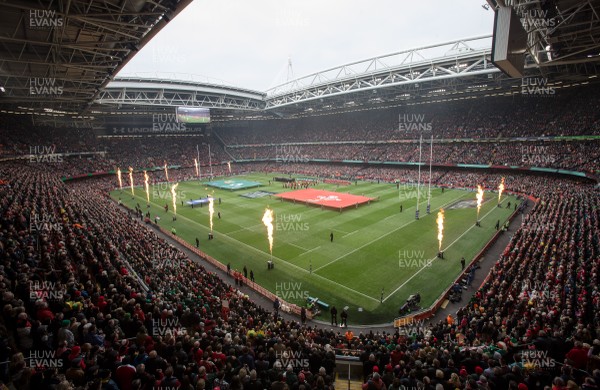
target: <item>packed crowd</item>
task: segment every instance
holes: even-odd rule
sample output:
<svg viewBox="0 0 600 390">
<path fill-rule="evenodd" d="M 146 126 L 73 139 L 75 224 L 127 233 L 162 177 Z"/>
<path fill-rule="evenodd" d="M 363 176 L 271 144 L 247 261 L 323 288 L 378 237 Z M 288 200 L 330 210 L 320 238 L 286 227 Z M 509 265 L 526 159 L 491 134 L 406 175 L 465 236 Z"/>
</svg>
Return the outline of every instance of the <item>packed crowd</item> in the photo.
<svg viewBox="0 0 600 390">
<path fill-rule="evenodd" d="M 37 155 L 37 159 L 44 159 L 42 155 L 52 153 L 83 152 L 92 154 L 74 157 L 62 157 L 56 167 L 67 176 L 109 171 L 117 167 L 149 168 L 163 165 L 166 160 L 171 165 L 192 166 L 198 155 L 202 166 L 240 159 L 276 159 L 281 162 L 305 162 L 310 159 L 414 162 L 420 160 L 417 139 L 423 134 L 424 144 L 421 161 L 429 162 L 428 139 L 446 140 L 433 145 L 433 161 L 437 163 L 456 163 L 533 166 L 592 172 L 600 171 L 600 140 L 481 142 L 458 142 L 454 140 L 507 137 L 597 135 L 600 129 L 600 120 L 597 116 L 600 100 L 591 87 L 573 90 L 566 90 L 552 97 L 540 98 L 522 96 L 509 98 L 486 98 L 486 103 L 474 108 L 471 102 L 457 102 L 441 105 L 411 106 L 292 119 L 215 123 L 212 134 L 174 134 L 169 136 L 145 135 L 110 137 L 96 137 L 92 129 L 56 129 L 45 126 L 33 126 L 20 118 L 0 116 L 0 130 L 2 134 L 1 156 Z M 310 144 L 285 145 L 305 142 Z"/>
<path fill-rule="evenodd" d="M 435 143 L 431 149 L 429 140 L 425 140 L 422 145 L 421 161 L 428 164 L 431 156 L 434 164 L 482 164 L 518 166 L 530 166 L 567 169 L 579 171 L 596 172 L 600 170 L 600 140 L 565 142 L 547 142 L 473 143 L 453 142 Z M 273 145 L 238 147 L 230 147 L 226 149 L 237 159 L 268 159 L 283 163 L 305 162 L 312 159 L 404 162 L 419 162 L 419 142 L 413 143 L 339 144 L 288 145 Z"/>
<path fill-rule="evenodd" d="M 432 185 L 441 187 L 454 188 L 474 188 L 475 184 L 480 184 L 486 190 L 496 190 L 502 178 L 504 178 L 506 186 L 512 193 L 525 195 L 530 194 L 540 196 L 556 191 L 565 191 L 575 185 L 580 186 L 580 182 L 539 174 L 528 174 L 525 181 L 523 175 L 510 172 L 493 171 L 477 172 L 471 172 L 462 170 L 440 169 L 432 170 L 431 181 Z M 399 183 L 403 185 L 415 185 L 419 182 L 429 184 L 429 170 L 421 170 L 419 180 L 419 172 L 417 168 L 407 169 L 401 169 L 391 166 L 374 167 L 370 166 L 359 168 L 349 165 L 334 165 L 325 163 L 317 164 L 288 164 L 266 163 L 248 164 L 248 169 L 259 172 L 272 173 L 300 174 L 311 177 L 322 178 L 332 178 L 352 181 L 357 180 L 363 180 L 382 183 Z"/>
<path fill-rule="evenodd" d="M 49 173 L 16 166 L 3 166 L 1 173 L 10 185 L 2 185 L 2 245 L 3 353 L 8 364 L 2 364 L 0 379 L 17 389 L 42 388 L 71 388 L 69 384 L 96 389 L 208 388 L 253 386 L 258 389 L 276 382 L 331 384 L 334 356 L 322 347 L 307 348 L 306 335 L 297 323 L 273 319 L 271 313 L 250 302 L 246 296 L 184 255 L 106 197 L 105 189 L 90 189 L 88 184 L 67 187 Z M 292 375 L 282 362 L 291 351 L 304 353 L 310 363 L 304 375 Z M 235 310 L 224 312 L 225 302 Z"/>
<path fill-rule="evenodd" d="M 132 212 L 125 211 L 107 197 L 107 190 L 115 186 L 114 179 L 85 181 L 64 185 L 50 168 L 6 163 L 0 165 L 0 254 L 0 287 L 3 301 L 2 338 L 0 380 L 13 389 L 51 388 L 128 389 L 178 388 L 185 389 L 333 389 L 337 350 L 352 350 L 363 361 L 365 389 L 399 388 L 454 389 L 540 389 L 547 385 L 562 390 L 572 383 L 591 390 L 600 379 L 598 334 L 600 327 L 600 296 L 598 290 L 600 199 L 597 188 L 578 182 L 523 175 L 506 176 L 508 187 L 540 197 L 490 274 L 489 279 L 453 321 L 429 325 L 410 334 L 370 333 L 355 335 L 285 320 L 250 301 L 243 292 L 192 260 L 151 230 Z M 417 172 L 385 168 L 366 168 L 357 172 L 351 167 L 296 164 L 306 175 L 415 181 Z M 500 175 L 443 171 L 433 173 L 437 185 L 468 186 L 475 182 L 496 186 Z M 262 171 L 275 171 L 278 165 L 262 163 L 253 168 Z M 553 358 L 551 367 L 539 367 L 545 352 Z M 194 173 L 189 169 L 172 174 L 185 178 Z M 303 365 L 287 365 L 290 356 L 297 358 Z"/>
<path fill-rule="evenodd" d="M 2 137 L 0 141 L 0 157 L 15 156 L 35 153 L 35 148 L 43 146 L 56 153 L 83 152 L 92 152 L 104 150 L 96 147 L 95 135 L 91 128 L 76 129 L 74 128 L 55 128 L 50 126 L 40 125 L 35 125 L 21 116 L 10 115 L 6 114 L 4 115 L 0 114 L 0 133 Z"/>
<path fill-rule="evenodd" d="M 600 122 L 597 113 L 600 108 L 600 101 L 593 87 L 563 90 L 552 97 L 515 96 L 511 97 L 489 97 L 474 104 L 470 101 L 450 102 L 439 104 L 418 105 L 304 118 L 249 122 L 242 126 L 217 129 L 218 133 L 227 145 L 252 145 L 270 143 L 309 142 L 369 141 L 417 139 L 421 133 L 427 138 L 442 139 L 559 136 L 588 135 L 598 133 Z"/>
</svg>

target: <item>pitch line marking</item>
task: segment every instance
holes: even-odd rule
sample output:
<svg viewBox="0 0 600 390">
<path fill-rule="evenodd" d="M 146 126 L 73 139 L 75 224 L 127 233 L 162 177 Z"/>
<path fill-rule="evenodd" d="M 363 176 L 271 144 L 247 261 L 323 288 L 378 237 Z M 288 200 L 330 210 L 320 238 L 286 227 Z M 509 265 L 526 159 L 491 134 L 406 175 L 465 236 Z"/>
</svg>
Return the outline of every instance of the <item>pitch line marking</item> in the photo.
<svg viewBox="0 0 600 390">
<path fill-rule="evenodd" d="M 347 232 L 342 230 L 331 228 L 332 231 L 338 232 L 344 234 L 350 234 Z"/>
<path fill-rule="evenodd" d="M 316 250 L 321 248 L 321 246 L 319 246 L 314 248 L 313 248 L 297 256 L 298 257 L 302 256 L 308 253 Z"/>
<path fill-rule="evenodd" d="M 407 280 L 386 297 L 383 301 L 384 302 L 393 295 L 401 288 L 403 287 L 409 282 L 417 275 L 427 267 L 422 267 L 416 272 Z M 446 250 L 452 246 L 468 232 L 476 226 L 472 225 L 471 227 L 464 232 L 455 240 L 450 244 L 444 248 L 443 248 L 442 252 Z M 495 210 L 495 208 L 493 208 L 481 218 L 482 220 L 488 216 L 491 212 Z M 436 256 L 429 260 L 427 264 L 428 266 L 438 257 Z M 504 203 L 504 200 L 500 202 L 500 203 Z"/>
<path fill-rule="evenodd" d="M 340 260 L 357 251 L 380 240 L 385 237 L 413 223 L 418 220 L 415 219 L 395 229 L 388 232 L 376 239 L 368 242 L 361 246 L 329 262 L 322 266 L 315 269 L 314 272 L 316 272 L 321 269 Z M 459 197 L 455 198 L 449 202 L 435 209 L 443 208 L 447 205 L 452 203 L 467 195 L 461 194 Z"/>
<path fill-rule="evenodd" d="M 355 230 L 355 231 L 348 233 L 341 237 L 344 238 L 348 236 L 358 232 L 360 230 Z"/>
<path fill-rule="evenodd" d="M 306 248 L 305 248 L 295 244 L 288 242 L 286 242 L 286 244 L 293 246 L 302 250 L 305 251 L 305 252 L 311 250 Z"/>
<path fill-rule="evenodd" d="M 263 223 L 252 225 L 248 227 L 241 227 L 240 225 L 234 224 L 239 227 L 241 228 L 233 231 L 225 233 L 226 234 L 233 234 L 238 233 L 245 230 L 254 231 L 253 229 L 260 227 L 264 227 Z M 314 207 L 316 208 L 306 211 L 302 211 L 302 213 L 286 213 L 289 214 L 302 214 L 302 216 L 306 216 L 307 214 L 312 212 L 315 211 L 323 211 L 319 208 Z M 238 208 L 245 209 L 243 207 L 236 205 Z M 274 215 L 277 216 L 277 214 Z"/>
<path fill-rule="evenodd" d="M 310 272 L 292 263 L 282 259 L 276 256 L 272 256 L 268 253 L 264 251 L 243 242 L 230 237 L 225 234 L 220 233 L 219 238 L 227 240 L 231 240 L 235 242 L 243 245 L 251 249 L 267 256 L 279 260 L 283 264 L 289 266 L 305 273 L 311 274 Z M 377 299 L 343 285 L 320 275 L 318 275 L 313 272 L 312 275 L 316 277 L 338 286 L 342 288 L 355 293 L 369 299 L 374 301 L 379 302 L 379 299 Z M 180 217 L 191 222 L 198 223 L 185 216 Z"/>
</svg>

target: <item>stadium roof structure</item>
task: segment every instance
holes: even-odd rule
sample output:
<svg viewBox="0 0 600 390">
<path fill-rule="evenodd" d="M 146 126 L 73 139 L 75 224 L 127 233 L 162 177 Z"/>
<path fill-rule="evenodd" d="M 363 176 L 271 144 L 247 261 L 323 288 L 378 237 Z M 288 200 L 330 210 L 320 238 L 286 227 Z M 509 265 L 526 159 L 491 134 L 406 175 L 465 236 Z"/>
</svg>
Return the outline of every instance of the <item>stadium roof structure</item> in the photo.
<svg viewBox="0 0 600 390">
<path fill-rule="evenodd" d="M 263 118 L 265 93 L 228 85 L 198 76 L 167 73 L 160 74 L 118 76 L 101 91 L 89 113 L 98 119 L 94 121 L 96 126 L 108 126 L 127 122 L 136 123 L 143 122 L 144 118 L 156 114 L 174 114 L 174 107 L 196 107 L 211 108 L 211 118 L 217 116 L 223 120 L 243 117 L 255 119 Z"/>
<path fill-rule="evenodd" d="M 156 107 L 160 108 L 176 106 L 199 107 L 228 110 L 239 110 L 258 111 L 263 109 L 265 93 L 201 80 L 194 76 L 190 75 L 188 80 L 166 78 L 169 75 L 157 75 L 153 77 L 119 76 L 103 90 L 95 101 L 96 107 L 101 106 L 128 108 L 142 107 L 149 111 Z"/>
<path fill-rule="evenodd" d="M 491 62 L 491 45 L 492 35 L 453 41 L 385 55 L 332 68 L 296 79 L 275 87 L 267 91 L 265 110 L 276 113 L 281 116 L 307 116 L 326 111 L 343 111 L 376 108 L 383 106 L 395 106 L 468 99 L 481 97 L 520 94 L 523 80 L 508 77 Z M 600 81 L 597 76 L 600 71 L 600 56 L 596 55 L 574 58 L 568 61 L 547 61 L 540 65 L 530 52 L 525 58 L 526 78 L 537 78 L 548 87 L 559 89 Z M 596 37 L 600 44 L 600 33 Z"/>
<path fill-rule="evenodd" d="M 137 51 L 192 0 L 129 1 L 124 3 L 106 0 L 90 2 L 74 0 L 52 2 L 46 9 L 56 14 L 36 14 L 37 3 L 27 0 L 25 3 L 4 3 L 9 11 L 1 15 L 0 54 L 0 84 L 6 91 L 0 93 L 0 112 L 37 113 L 45 109 L 49 111 L 44 119 L 53 121 L 54 125 L 93 127 L 92 122 L 114 122 L 133 114 L 148 115 L 158 112 L 171 112 L 174 106 L 194 106 L 211 108 L 214 121 L 312 116 L 321 114 L 506 95 L 520 94 L 523 80 L 510 78 L 493 65 L 491 59 L 492 36 L 488 35 L 452 41 L 370 58 L 304 76 L 262 92 L 191 78 L 176 80 L 167 75 L 113 77 Z M 528 34 L 528 51 L 525 68 L 526 78 L 540 78 L 549 87 L 558 89 L 599 82 L 600 68 L 600 3 L 589 0 L 487 0 L 490 12 L 500 6 L 513 6 Z M 63 86 L 63 94 L 50 100 L 32 95 L 28 82 L 38 77 L 54 79 Z M 61 17 L 63 26 L 49 30 L 28 26 L 42 16 L 47 19 L 53 15 L 55 25 Z"/>
<path fill-rule="evenodd" d="M 45 2 L 30 0 L 3 0 L 0 16 L 0 108 L 7 112 L 28 112 L 42 115 L 81 114 L 91 105 L 100 92 L 120 69 L 173 18 L 193 0 L 58 0 Z"/>
<path fill-rule="evenodd" d="M 499 6 L 509 6 L 515 10 L 528 35 L 528 50 L 536 64 L 541 67 L 590 62 L 598 62 L 600 54 L 600 5 L 598 1 L 591 0 L 486 0 L 493 9 Z"/>
</svg>

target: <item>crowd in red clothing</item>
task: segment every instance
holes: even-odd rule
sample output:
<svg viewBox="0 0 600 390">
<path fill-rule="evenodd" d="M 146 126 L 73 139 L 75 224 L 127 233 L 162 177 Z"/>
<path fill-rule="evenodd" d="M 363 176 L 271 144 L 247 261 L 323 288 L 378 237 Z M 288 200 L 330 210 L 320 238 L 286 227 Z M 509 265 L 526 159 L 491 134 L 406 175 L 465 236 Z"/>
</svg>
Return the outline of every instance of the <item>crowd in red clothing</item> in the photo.
<svg viewBox="0 0 600 390">
<path fill-rule="evenodd" d="M 64 183 L 58 178 L 122 167 L 124 188 L 128 186 L 127 166 L 139 169 L 169 164 L 187 167 L 169 170 L 170 182 L 195 179 L 194 159 L 199 144 L 202 177 L 207 177 L 211 160 L 213 176 L 230 175 L 226 162 L 235 158 L 272 160 L 267 162 L 233 163 L 231 174 L 249 171 L 299 175 L 320 180 L 399 182 L 413 184 L 419 180 L 418 170 L 387 165 L 308 164 L 309 159 L 415 162 L 419 156 L 416 142 L 416 134 L 398 131 L 399 115 L 425 114 L 435 139 L 597 134 L 599 99 L 592 89 L 580 89 L 549 100 L 491 98 L 475 110 L 466 102 L 413 110 L 406 107 L 291 120 L 257 121 L 215 129 L 215 137 L 152 137 L 97 139 L 85 130 L 53 129 L 2 118 L 2 157 L 24 156 L 37 144 L 51 146 L 54 152 L 103 152 L 94 156 L 69 158 L 54 163 L 0 162 L 0 287 L 3 309 L 0 326 L 0 382 L 11 389 L 217 389 L 330 390 L 335 386 L 336 351 L 347 350 L 362 360 L 366 390 L 411 388 L 437 389 L 597 389 L 600 382 L 600 195 L 598 187 L 583 179 L 509 172 L 435 169 L 430 174 L 433 185 L 453 188 L 472 187 L 475 182 L 494 190 L 503 176 L 509 190 L 538 197 L 483 284 L 455 318 L 430 324 L 414 334 L 375 332 L 348 337 L 335 330 L 286 320 L 247 298 L 239 281 L 233 286 L 158 235 L 134 211 L 127 211 L 107 197 L 107 191 L 118 186 L 115 175 Z M 533 143 L 515 140 L 506 143 L 448 142 L 433 145 L 433 162 L 542 166 L 594 172 L 600 167 L 598 140 Z M 161 169 L 150 172 L 150 183 L 166 182 L 165 172 Z M 288 356 L 301 357 L 302 367 L 286 366 Z M 143 183 L 143 172 L 134 173 L 135 184 Z M 429 171 L 421 171 L 420 181 L 429 182 Z M 286 142 L 311 142 L 292 148 Z M 425 145 L 422 161 L 428 162 Z"/>
<path fill-rule="evenodd" d="M 241 291 L 199 265 L 158 236 L 136 217 L 106 198 L 106 190 L 115 186 L 114 178 L 63 185 L 47 168 L 2 164 L 0 172 L 9 184 L 0 187 L 3 321 L 1 359 L 11 362 L 0 370 L 0 380 L 19 389 L 37 388 L 146 389 L 168 385 L 186 389 L 228 387 L 241 389 L 327 388 L 333 387 L 336 348 L 349 348 L 359 353 L 365 367 L 366 388 L 414 386 L 468 389 L 539 388 L 548 385 L 562 390 L 570 380 L 591 390 L 600 378 L 597 370 L 600 299 L 598 287 L 600 200 L 597 189 L 587 184 L 553 178 L 554 190 L 548 188 L 546 178 L 523 175 L 507 177 L 507 185 L 541 198 L 526 218 L 490 274 L 488 281 L 459 313 L 454 323 L 430 324 L 424 332 L 408 338 L 400 334 L 366 333 L 349 340 L 341 333 L 274 318 L 272 312 L 249 301 Z M 497 174 L 434 172 L 437 185 L 462 186 L 473 181 L 497 183 Z M 543 371 L 528 366 L 529 359 L 522 358 L 531 347 L 552 357 L 555 366 Z M 308 363 L 303 369 L 282 366 L 281 357 L 287 351 L 301 354 Z M 31 365 L 31 359 L 42 352 L 62 363 L 42 370 Z M 366 176 L 415 178 L 414 171 L 359 171 Z M 322 166 L 298 164 L 308 172 L 326 173 Z M 328 167 L 356 178 L 356 168 Z M 269 170 L 268 164 L 256 167 Z"/>
<path fill-rule="evenodd" d="M 63 158 L 55 166 L 65 177 L 130 167 L 145 169 L 163 165 L 165 161 L 170 165 L 193 166 L 195 158 L 199 158 L 199 164 L 203 167 L 241 159 L 269 159 L 282 163 L 305 162 L 310 159 L 413 162 L 419 161 L 418 138 L 423 135 L 424 145 L 421 161 L 429 163 L 428 141 L 432 136 L 436 141 L 433 147 L 433 163 L 454 164 L 460 163 L 548 167 L 597 173 L 600 168 L 600 141 L 592 139 L 560 140 L 553 139 L 524 141 L 519 137 L 595 136 L 600 128 L 600 120 L 597 116 L 600 106 L 600 100 L 592 87 L 562 91 L 553 98 L 507 97 L 486 98 L 485 104 L 478 104 L 475 109 L 470 101 L 434 105 L 410 106 L 291 119 L 248 121 L 214 122 L 212 135 L 202 133 L 167 135 L 163 134 L 109 137 L 97 137 L 93 129 L 56 129 L 45 126 L 34 126 L 21 119 L 5 115 L 0 118 L 0 128 L 3 138 L 0 156 L 5 157 L 38 154 L 37 147 L 54 153 L 85 152 L 94 154 Z M 409 126 L 401 126 L 412 122 L 425 124 L 426 130 L 411 131 Z M 495 140 L 514 138 L 506 143 Z M 477 142 L 484 138 L 492 142 Z"/>
</svg>

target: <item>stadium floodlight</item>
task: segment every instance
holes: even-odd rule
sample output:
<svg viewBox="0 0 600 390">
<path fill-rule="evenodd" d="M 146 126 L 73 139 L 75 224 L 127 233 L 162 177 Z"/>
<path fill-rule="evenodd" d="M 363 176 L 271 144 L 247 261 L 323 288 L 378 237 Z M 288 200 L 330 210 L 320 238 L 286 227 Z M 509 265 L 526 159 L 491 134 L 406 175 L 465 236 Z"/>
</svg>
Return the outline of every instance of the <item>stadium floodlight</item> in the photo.
<svg viewBox="0 0 600 390">
<path fill-rule="evenodd" d="M 4 93 L 5 92 L 5 88 L 2 86 L 0 86 L 0 92 Z"/>
</svg>

